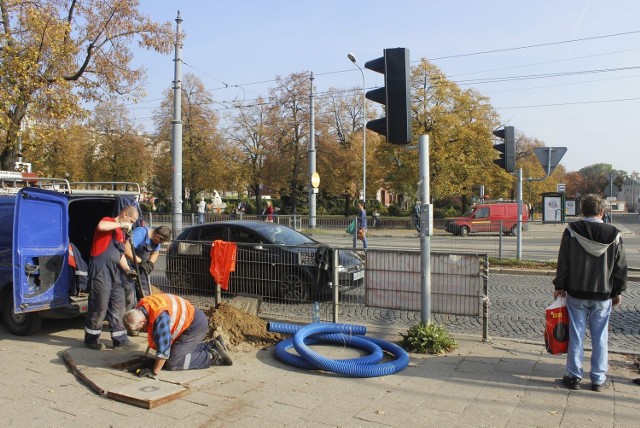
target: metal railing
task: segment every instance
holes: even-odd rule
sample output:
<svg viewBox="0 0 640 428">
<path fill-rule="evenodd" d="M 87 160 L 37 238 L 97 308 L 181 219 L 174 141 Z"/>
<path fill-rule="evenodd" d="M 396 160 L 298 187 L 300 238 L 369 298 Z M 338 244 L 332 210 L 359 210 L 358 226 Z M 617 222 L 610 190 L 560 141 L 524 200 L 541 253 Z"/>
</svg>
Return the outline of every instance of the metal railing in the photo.
<svg viewBox="0 0 640 428">
<path fill-rule="evenodd" d="M 320 302 L 321 318 L 325 321 L 359 323 L 381 327 L 388 326 L 390 318 L 397 324 L 409 326 L 420 322 L 420 256 L 418 251 L 372 249 L 368 250 L 333 247 L 295 246 L 237 244 L 235 270 L 229 274 L 228 288 L 219 294 L 211 273 L 211 244 L 175 240 L 157 262 L 151 278 L 152 284 L 164 291 L 184 296 L 199 306 L 213 305 L 220 299 L 229 299 L 237 295 L 256 296 L 260 302 L 259 316 L 267 318 L 310 323 L 314 301 Z M 440 253 L 432 255 L 432 313 L 482 318 L 483 337 L 488 337 L 487 282 L 488 257 L 483 254 Z"/>
<path fill-rule="evenodd" d="M 492 257 L 503 259 L 517 259 L 517 237 L 512 234 L 514 227 L 513 221 L 494 221 L 475 226 L 468 233 L 460 234 L 459 229 L 451 226 L 454 219 L 434 219 L 433 234 L 430 238 L 432 252 L 485 253 Z M 368 246 L 372 249 L 380 249 L 415 250 L 419 249 L 419 235 L 413 218 L 382 217 L 376 226 L 369 217 L 367 234 Z M 562 233 L 567 225 L 560 223 L 546 223 L 538 220 L 523 223 L 522 231 L 514 230 L 522 236 L 522 259 L 541 261 L 556 260 Z M 317 216 L 315 228 L 309 227 L 309 216 L 288 216 L 274 216 L 274 222 L 291 227 L 325 244 L 340 247 L 352 247 L 352 236 L 347 233 L 346 228 L 354 217 L 332 216 Z M 145 219 L 150 226 L 171 225 L 171 214 L 145 213 Z M 197 213 L 182 214 L 184 228 L 197 224 Z M 231 219 L 229 215 L 221 214 L 206 214 L 205 222 L 227 220 Z M 235 219 L 252 220 L 261 220 L 261 215 L 239 215 Z M 174 237 L 179 236 L 179 231 L 174 233 Z"/>
</svg>

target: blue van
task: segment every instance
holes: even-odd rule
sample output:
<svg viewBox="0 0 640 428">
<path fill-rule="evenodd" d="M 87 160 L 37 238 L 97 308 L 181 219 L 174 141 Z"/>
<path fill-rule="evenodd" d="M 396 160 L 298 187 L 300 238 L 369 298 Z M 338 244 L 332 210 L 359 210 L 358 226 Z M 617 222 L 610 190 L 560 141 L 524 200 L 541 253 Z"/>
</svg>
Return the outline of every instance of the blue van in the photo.
<svg viewBox="0 0 640 428">
<path fill-rule="evenodd" d="M 112 216 L 117 205 L 119 195 L 140 196 L 140 187 L 135 183 L 71 183 L 63 179 L 38 179 L 37 181 L 1 180 L 0 194 L 0 307 L 5 325 L 12 334 L 25 336 L 37 332 L 46 318 L 70 318 L 86 313 L 88 306 L 88 293 L 78 286 L 76 271 L 72 265 L 73 259 L 88 260 L 95 227 L 103 216 Z M 74 248 L 71 261 L 69 248 Z"/>
</svg>

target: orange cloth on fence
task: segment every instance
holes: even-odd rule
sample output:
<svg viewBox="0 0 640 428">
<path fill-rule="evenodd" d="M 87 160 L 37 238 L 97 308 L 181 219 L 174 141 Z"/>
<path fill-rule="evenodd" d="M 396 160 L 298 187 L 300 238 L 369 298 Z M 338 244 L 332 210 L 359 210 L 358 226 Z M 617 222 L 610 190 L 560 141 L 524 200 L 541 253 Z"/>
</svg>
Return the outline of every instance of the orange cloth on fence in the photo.
<svg viewBox="0 0 640 428">
<path fill-rule="evenodd" d="M 237 248 L 236 243 L 217 240 L 213 242 L 210 254 L 211 261 L 210 268 L 210 272 L 214 280 L 222 289 L 227 290 L 229 281 L 230 273 L 235 271 L 236 253 Z"/>
</svg>

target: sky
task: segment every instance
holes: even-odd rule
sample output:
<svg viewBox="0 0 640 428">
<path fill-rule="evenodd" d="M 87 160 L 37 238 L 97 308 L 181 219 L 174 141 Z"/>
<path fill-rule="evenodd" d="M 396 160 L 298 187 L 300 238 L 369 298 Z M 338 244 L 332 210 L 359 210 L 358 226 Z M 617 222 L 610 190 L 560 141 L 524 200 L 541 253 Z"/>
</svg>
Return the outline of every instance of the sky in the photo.
<svg viewBox="0 0 640 428">
<path fill-rule="evenodd" d="M 598 163 L 607 163 L 626 172 L 640 171 L 640 3 L 636 0 L 538 0 L 534 1 L 496 0 L 322 0 L 140 0 L 140 10 L 156 21 L 175 23 L 178 11 L 182 19 L 182 31 L 186 34 L 182 50 L 182 72 L 195 74 L 213 94 L 216 109 L 222 114 L 230 102 L 266 96 L 276 77 L 301 72 L 313 72 L 316 91 L 321 92 L 331 87 L 344 88 L 362 87 L 362 75 L 346 56 L 351 52 L 364 70 L 365 86 L 369 89 L 385 85 L 381 74 L 363 68 L 365 62 L 382 56 L 384 48 L 409 48 L 412 66 L 425 58 L 439 67 L 446 76 L 464 89 L 473 88 L 489 98 L 504 124 L 514 126 L 517 133 L 540 140 L 548 147 L 567 147 L 561 163 L 570 172 Z M 151 132 L 154 128 L 150 119 L 174 78 L 174 53 L 166 55 L 134 49 L 134 64 L 147 67 L 146 98 L 129 107 L 135 120 Z"/>
</svg>

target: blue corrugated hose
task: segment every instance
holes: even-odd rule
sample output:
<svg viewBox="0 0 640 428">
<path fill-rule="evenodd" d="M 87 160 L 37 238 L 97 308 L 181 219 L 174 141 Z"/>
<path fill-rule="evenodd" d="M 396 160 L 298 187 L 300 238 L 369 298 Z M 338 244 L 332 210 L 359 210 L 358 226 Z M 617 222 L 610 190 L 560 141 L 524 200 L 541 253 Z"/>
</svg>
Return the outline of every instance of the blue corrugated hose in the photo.
<svg viewBox="0 0 640 428">
<path fill-rule="evenodd" d="M 303 326 L 281 323 L 268 323 L 268 331 L 293 334 L 293 338 L 287 339 L 279 343 L 276 347 L 276 354 L 277 358 L 288 364 L 303 368 L 314 369 L 319 369 L 353 377 L 376 377 L 396 373 L 406 368 L 409 362 L 409 357 L 404 349 L 388 341 L 364 336 L 354 336 L 354 334 L 365 334 L 367 328 L 363 326 L 344 324 L 316 323 Z M 325 357 L 311 350 L 306 344 L 315 344 L 319 341 L 325 341 L 342 343 L 367 350 L 372 353 L 364 357 L 344 360 L 333 360 Z M 395 360 L 385 363 L 379 363 L 377 348 L 395 355 Z M 296 356 L 288 351 L 291 347 L 291 342 L 300 356 Z M 362 341 L 370 342 L 373 346 L 366 344 Z"/>
</svg>

